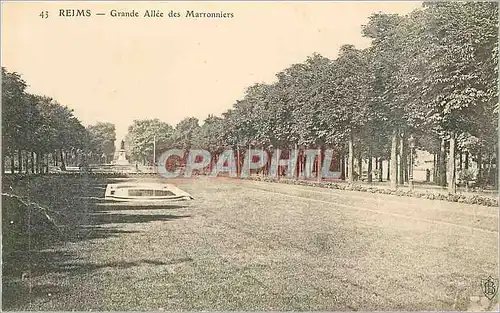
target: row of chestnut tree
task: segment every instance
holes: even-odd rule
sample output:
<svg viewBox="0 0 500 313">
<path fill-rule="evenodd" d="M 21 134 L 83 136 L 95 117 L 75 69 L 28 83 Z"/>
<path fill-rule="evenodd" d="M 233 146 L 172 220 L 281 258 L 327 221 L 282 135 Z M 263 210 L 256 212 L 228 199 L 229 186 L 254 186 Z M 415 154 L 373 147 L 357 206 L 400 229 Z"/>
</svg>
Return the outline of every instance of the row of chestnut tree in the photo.
<svg viewBox="0 0 500 313">
<path fill-rule="evenodd" d="M 344 177 L 351 182 L 356 176 L 352 171 L 366 159 L 370 181 L 373 165 L 381 172 L 382 160 L 389 161 L 389 178 L 394 187 L 407 179 L 409 154 L 414 150 L 409 148 L 409 138 L 414 138 L 414 147 L 434 154 L 436 182 L 455 191 L 456 168 L 467 169 L 472 161 L 478 168 L 477 179 L 490 179 L 490 184 L 497 181 L 486 174 L 495 173 L 497 168 L 498 134 L 498 4 L 490 2 L 464 3 L 424 2 L 423 7 L 405 16 L 378 13 L 371 16 L 367 25 L 362 26 L 362 35 L 371 39 L 371 46 L 361 50 L 345 44 L 333 60 L 317 54 L 278 73 L 276 82 L 268 84 L 260 83 L 249 87 L 245 95 L 220 117 L 211 115 L 201 125 L 195 117 L 186 118 L 174 127 L 157 119 L 136 121 L 130 126 L 126 141 L 130 156 L 134 161 L 147 163 L 152 161 L 154 140 L 158 156 L 166 147 L 205 148 L 215 155 L 227 146 L 243 152 L 247 148 L 279 149 L 308 148 L 334 149 L 342 157 L 341 168 L 346 171 Z M 67 107 L 60 105 L 52 99 L 27 93 L 26 84 L 19 75 L 2 68 L 2 136 L 3 170 L 8 167 L 16 171 L 39 172 L 48 171 L 48 164 L 59 165 L 89 163 L 110 163 L 114 153 L 115 129 L 113 124 L 105 123 L 84 127 Z"/>
<path fill-rule="evenodd" d="M 405 16 L 379 13 L 371 16 L 367 25 L 362 26 L 362 35 L 372 40 L 368 48 L 360 50 L 351 45 L 343 45 L 334 61 L 315 53 L 302 63 L 292 65 L 277 74 L 277 80 L 271 84 L 256 84 L 248 88 L 245 96 L 219 117 L 210 115 L 201 126 L 196 118 L 186 118 L 174 127 L 157 120 L 136 121 L 130 126 L 127 141 L 134 159 L 146 161 L 152 158 L 152 142 L 155 135 L 158 150 L 173 146 L 188 148 L 193 146 L 202 147 L 216 153 L 224 147 L 246 147 L 291 149 L 295 147 L 333 149 L 345 156 L 343 165 L 348 181 L 356 178 L 352 171 L 363 158 L 368 164 L 370 181 L 372 167 L 380 168 L 382 159 L 389 161 L 390 180 L 393 185 L 403 183 L 407 176 L 409 155 L 414 150 L 409 148 L 409 137 L 417 148 L 434 154 L 436 182 L 454 192 L 457 168 L 466 170 L 473 161 L 477 166 L 477 179 L 490 179 L 490 184 L 497 181 L 488 174 L 496 173 L 498 142 L 498 4 L 490 2 L 425 2 L 422 7 Z"/>
<path fill-rule="evenodd" d="M 98 162 L 112 158 L 114 153 L 115 125 L 108 123 L 100 123 L 86 127 L 74 116 L 72 110 L 49 97 L 36 95 L 26 92 L 27 84 L 18 73 L 8 71 L 2 67 L 2 173 L 8 172 L 27 173 L 48 173 L 50 165 L 56 165 L 65 170 L 67 165 L 78 166 L 85 162 L 93 161 Z"/>
</svg>

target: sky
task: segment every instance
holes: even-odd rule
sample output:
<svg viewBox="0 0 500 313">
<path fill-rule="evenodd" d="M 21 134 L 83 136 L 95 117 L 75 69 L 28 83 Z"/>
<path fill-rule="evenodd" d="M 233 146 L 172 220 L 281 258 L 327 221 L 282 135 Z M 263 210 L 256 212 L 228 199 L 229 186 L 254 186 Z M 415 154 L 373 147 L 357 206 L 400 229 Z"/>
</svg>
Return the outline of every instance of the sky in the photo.
<svg viewBox="0 0 500 313">
<path fill-rule="evenodd" d="M 246 88 L 255 83 L 274 82 L 276 73 L 317 53 L 333 59 L 343 44 L 352 44 L 359 48 L 367 47 L 371 41 L 361 36 L 361 27 L 368 22 L 368 16 L 378 12 L 405 14 L 421 6 L 420 2 L 351 2 L 177 2 L 2 2 L 2 22 L 1 63 L 8 71 L 20 73 L 29 85 L 28 92 L 51 97 L 72 110 L 85 126 L 101 121 L 115 123 L 118 145 L 135 119 L 157 118 L 174 126 L 185 117 L 193 116 L 203 120 L 210 114 L 219 115 L 230 108 L 238 99 L 242 99 Z M 161 10 L 164 18 L 121 18 L 109 16 L 112 9 L 120 11 L 136 11 L 142 16 L 147 9 Z M 188 9 L 198 12 L 226 12 L 235 14 L 233 18 L 220 19 L 204 18 L 193 19 L 184 17 Z M 59 9 L 89 9 L 93 14 L 89 17 L 59 17 Z M 182 18 L 168 18 L 167 14 L 172 10 L 181 14 Z M 48 12 L 48 19 L 40 16 L 42 11 Z M 106 13 L 97 17 L 95 13 Z"/>
</svg>

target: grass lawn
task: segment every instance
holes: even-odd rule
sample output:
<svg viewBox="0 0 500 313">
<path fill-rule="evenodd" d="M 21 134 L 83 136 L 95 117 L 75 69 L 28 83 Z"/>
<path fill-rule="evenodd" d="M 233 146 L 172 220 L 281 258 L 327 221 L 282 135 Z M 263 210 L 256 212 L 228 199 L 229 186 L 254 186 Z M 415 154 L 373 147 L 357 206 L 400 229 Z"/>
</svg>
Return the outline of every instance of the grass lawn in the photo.
<svg viewBox="0 0 500 313">
<path fill-rule="evenodd" d="M 467 310 L 481 295 L 480 280 L 491 275 L 498 278 L 498 208 L 360 192 L 237 180 L 200 178 L 189 180 L 178 179 L 170 181 L 196 198 L 192 202 L 163 207 L 100 206 L 106 184 L 120 179 L 89 177 L 48 176 L 27 178 L 14 183 L 4 180 L 4 192 L 22 195 L 58 213 L 48 212 L 56 224 L 49 222 L 34 208 L 31 215 L 15 199 L 3 197 L 3 310 L 260 310 L 321 310 L 325 311 L 380 310 Z M 498 295 L 492 302 L 481 300 L 484 309 L 491 309 L 498 300 Z M 31 220 L 31 232 L 26 231 Z"/>
</svg>

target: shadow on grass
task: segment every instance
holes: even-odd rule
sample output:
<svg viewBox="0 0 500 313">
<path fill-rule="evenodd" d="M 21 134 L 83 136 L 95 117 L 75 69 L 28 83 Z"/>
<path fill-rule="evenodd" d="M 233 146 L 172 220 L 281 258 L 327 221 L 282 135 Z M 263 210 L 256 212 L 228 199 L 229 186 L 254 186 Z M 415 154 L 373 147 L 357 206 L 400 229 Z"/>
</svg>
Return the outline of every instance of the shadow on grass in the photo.
<svg viewBox="0 0 500 313">
<path fill-rule="evenodd" d="M 167 222 L 190 216 L 188 215 L 162 214 L 158 209 L 169 209 L 184 208 L 178 204 L 164 207 L 132 206 L 102 206 L 104 193 L 103 188 L 96 188 L 118 181 L 114 178 L 75 176 L 32 176 L 17 180 L 3 180 L 3 192 L 18 195 L 49 210 L 29 209 L 19 201 L 10 197 L 2 197 L 2 238 L 3 248 L 2 259 L 3 309 L 25 310 L 29 309 L 30 300 L 59 292 L 58 285 L 40 284 L 32 287 L 30 297 L 29 284 L 34 282 L 30 279 L 53 273 L 71 273 L 80 274 L 103 268 L 127 268 L 144 264 L 153 265 L 163 265 L 170 264 L 153 260 L 143 260 L 135 262 L 120 262 L 101 264 L 80 263 L 79 256 L 66 250 L 63 244 L 67 242 L 77 242 L 96 239 L 102 239 L 139 232 L 126 230 L 109 224 L 151 223 L 156 221 Z M 118 213 L 113 211 L 131 211 L 133 210 L 150 210 L 149 214 L 142 214 L 122 212 Z"/>
<path fill-rule="evenodd" d="M 75 254 L 60 250 L 46 250 L 42 251 L 20 251 L 9 254 L 9 262 L 4 262 L 3 269 L 6 274 L 7 281 L 16 282 L 25 282 L 28 286 L 28 280 L 42 276 L 51 273 L 76 274 L 85 273 L 106 268 L 128 268 L 145 265 L 160 266 L 169 265 L 194 261 L 190 258 L 179 258 L 166 261 L 147 259 L 143 259 L 131 262 L 119 261 L 103 263 L 94 263 L 80 262 Z"/>
<path fill-rule="evenodd" d="M 134 231 L 122 230 L 114 228 L 102 227 L 96 227 L 93 226 L 89 227 L 80 227 L 66 237 L 66 241 L 74 243 L 85 240 L 105 239 L 111 237 L 116 237 L 124 234 L 128 234 L 139 233 L 139 231 Z"/>
<path fill-rule="evenodd" d="M 31 310 L 30 306 L 30 302 L 39 299 L 47 299 L 54 295 L 64 292 L 63 288 L 54 284 L 45 284 L 35 285 L 30 287 L 22 282 L 18 281 L 13 281 L 7 282 L 3 281 L 2 292 L 2 311 L 8 311 Z"/>
<path fill-rule="evenodd" d="M 48 273 L 60 272 L 58 271 L 59 265 L 76 257 L 74 254 L 66 251 L 58 250 L 42 250 L 36 251 L 12 251 L 8 254 L 4 255 L 3 271 L 4 273 L 4 283 L 6 278 L 10 278 L 14 280 L 26 281 L 32 278 L 38 277 Z"/>
<path fill-rule="evenodd" d="M 104 203 L 100 202 L 96 202 L 95 208 L 95 212 L 104 212 L 121 211 L 138 210 L 136 211 L 147 210 L 169 210 L 189 208 L 191 207 L 184 205 L 171 204 L 169 205 L 129 205 L 109 203 Z"/>
<path fill-rule="evenodd" d="M 66 241 L 75 242 L 86 240 L 103 239 L 110 237 L 120 236 L 124 234 L 129 234 L 138 233 L 141 231 L 136 231 L 124 230 L 116 227 L 106 226 L 109 224 L 121 224 L 142 223 L 146 223 L 158 221 L 166 222 L 183 218 L 190 217 L 190 215 L 153 214 L 137 214 L 111 213 L 107 211 L 97 212 L 86 215 L 82 224 L 69 231 L 66 231 Z"/>
<path fill-rule="evenodd" d="M 183 215 L 161 214 L 135 214 L 113 213 L 104 212 L 100 213 L 91 213 L 89 220 L 91 225 L 115 224 L 122 223 L 147 223 L 157 221 L 170 221 L 182 218 L 190 217 L 190 215 Z"/>
<path fill-rule="evenodd" d="M 20 311 L 31 310 L 30 302 L 40 300 L 48 300 L 52 296 L 64 292 L 64 288 L 56 284 L 50 283 L 35 283 L 33 279 L 50 273 L 59 272 L 59 264 L 73 258 L 74 254 L 64 251 L 51 250 L 37 251 L 12 251 L 3 254 L 2 274 L 2 309 Z"/>
<path fill-rule="evenodd" d="M 42 276 L 48 273 L 56 273 L 76 275 L 85 275 L 91 272 L 106 269 L 117 269 L 119 270 L 142 266 L 162 266 L 194 261 L 190 258 L 183 258 L 175 259 L 165 262 L 163 261 L 144 259 L 132 262 L 127 262 L 121 261 L 98 264 L 94 263 L 89 263 L 67 262 L 65 259 L 72 256 L 60 251 L 40 252 L 32 252 L 31 259 L 36 261 L 26 264 L 26 260 L 30 258 L 24 253 L 19 253 L 16 257 L 23 260 L 26 267 L 21 269 L 19 266 L 13 268 L 9 267 L 9 276 L 3 278 L 2 305 L 2 310 L 31 310 L 30 303 L 37 300 L 48 300 L 54 296 L 65 292 L 64 288 L 56 284 L 44 283 L 46 284 L 29 284 L 30 279 Z M 6 269 L 4 263 L 4 272 Z"/>
<path fill-rule="evenodd" d="M 74 272 L 76 273 L 81 272 L 86 273 L 97 270 L 109 268 L 114 268 L 123 269 L 146 265 L 157 266 L 162 266 L 194 261 L 190 258 L 179 258 L 167 262 L 155 260 L 142 259 L 137 261 L 129 262 L 119 261 L 115 262 L 111 262 L 99 264 L 93 263 L 66 263 L 59 266 L 57 270 L 60 272 Z"/>
</svg>

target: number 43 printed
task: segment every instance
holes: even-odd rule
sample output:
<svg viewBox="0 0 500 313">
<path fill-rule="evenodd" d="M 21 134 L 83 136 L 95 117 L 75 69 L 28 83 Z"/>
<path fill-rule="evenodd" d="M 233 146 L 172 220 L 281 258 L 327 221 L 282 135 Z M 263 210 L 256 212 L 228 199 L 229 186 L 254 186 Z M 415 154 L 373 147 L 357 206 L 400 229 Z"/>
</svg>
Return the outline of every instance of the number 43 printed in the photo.
<svg viewBox="0 0 500 313">
<path fill-rule="evenodd" d="M 42 18 L 46 18 L 44 19 L 48 18 L 49 14 L 48 11 L 40 11 L 42 12 L 38 15 Z"/>
</svg>

